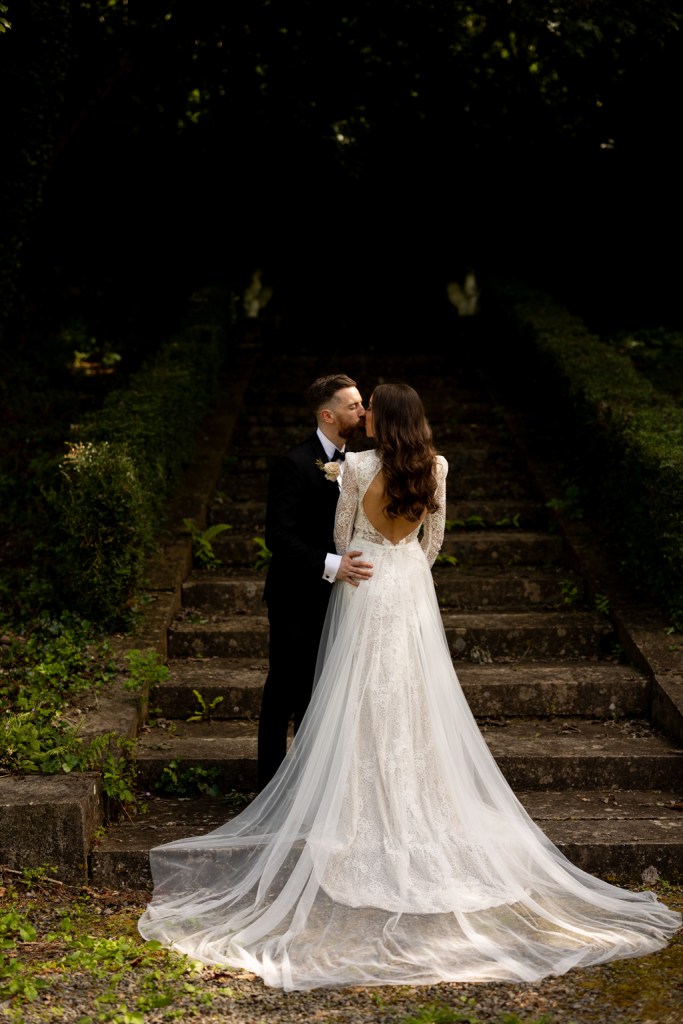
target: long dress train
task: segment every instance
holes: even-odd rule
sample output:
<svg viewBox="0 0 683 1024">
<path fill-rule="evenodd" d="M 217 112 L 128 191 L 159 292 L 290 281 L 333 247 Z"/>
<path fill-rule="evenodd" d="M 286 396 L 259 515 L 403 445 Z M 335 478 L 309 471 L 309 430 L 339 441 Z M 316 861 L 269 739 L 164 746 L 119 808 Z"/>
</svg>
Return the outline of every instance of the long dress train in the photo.
<svg viewBox="0 0 683 1024">
<path fill-rule="evenodd" d="M 155 892 L 139 923 L 140 933 L 206 963 L 244 968 L 261 976 L 266 984 L 289 990 L 340 985 L 425 984 L 443 981 L 529 981 L 621 957 L 639 956 L 664 946 L 681 924 L 681 915 L 668 909 L 650 892 L 635 893 L 600 880 L 573 865 L 532 821 L 505 780 L 476 725 L 453 668 L 430 570 L 442 543 L 445 519 L 447 462 L 438 456 L 439 510 L 399 544 L 391 544 L 367 521 L 362 498 L 381 465 L 376 451 L 347 454 L 334 534 L 338 550 L 360 549 L 374 565 L 372 579 L 356 587 L 335 583 L 321 643 L 316 684 L 306 716 L 277 775 L 242 813 L 213 832 L 161 845 L 150 852 Z"/>
</svg>

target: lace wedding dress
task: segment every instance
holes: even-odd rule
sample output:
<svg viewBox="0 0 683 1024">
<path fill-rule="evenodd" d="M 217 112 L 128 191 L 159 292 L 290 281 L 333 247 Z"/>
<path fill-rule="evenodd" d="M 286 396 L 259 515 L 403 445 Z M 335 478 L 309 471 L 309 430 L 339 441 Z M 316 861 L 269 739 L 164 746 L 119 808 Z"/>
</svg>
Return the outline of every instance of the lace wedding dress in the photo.
<svg viewBox="0 0 683 1024">
<path fill-rule="evenodd" d="M 150 851 L 155 893 L 139 923 L 140 933 L 208 964 L 230 965 L 260 974 L 266 984 L 289 990 L 339 985 L 424 984 L 446 981 L 528 981 L 617 958 L 642 955 L 664 946 L 682 921 L 650 892 L 634 893 L 593 877 L 569 862 L 529 817 L 500 772 L 467 705 L 451 661 L 430 570 L 442 544 L 445 523 L 447 462 L 438 456 L 438 512 L 396 546 L 377 533 L 364 514 L 362 498 L 381 465 L 375 450 L 347 455 L 334 535 L 338 550 L 359 549 L 374 566 L 372 579 L 356 587 L 335 583 L 321 644 L 316 685 L 308 711 L 278 775 L 240 815 L 211 833 L 166 844 Z"/>
</svg>

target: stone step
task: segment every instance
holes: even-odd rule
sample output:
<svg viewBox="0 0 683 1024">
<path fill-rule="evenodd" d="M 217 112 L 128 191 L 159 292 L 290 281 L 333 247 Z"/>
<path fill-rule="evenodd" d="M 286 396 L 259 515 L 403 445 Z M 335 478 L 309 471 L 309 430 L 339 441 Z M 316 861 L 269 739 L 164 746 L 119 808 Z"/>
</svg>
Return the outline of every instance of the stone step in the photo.
<svg viewBox="0 0 683 1024">
<path fill-rule="evenodd" d="M 653 867 L 665 878 L 676 878 L 683 860 L 683 822 L 680 793 L 666 789 L 657 791 L 625 790 L 606 787 L 588 790 L 517 791 L 517 796 L 533 820 L 573 863 L 589 873 L 608 879 L 616 877 L 622 882 L 642 882 L 643 871 Z M 144 890 L 151 887 L 148 852 L 152 847 L 193 835 L 205 834 L 219 827 L 238 813 L 242 805 L 235 805 L 235 793 L 227 797 L 200 797 L 192 799 L 176 797 L 150 797 L 145 813 L 110 826 L 90 853 L 90 871 L 93 884 L 104 888 Z"/>
<path fill-rule="evenodd" d="M 435 565 L 433 573 L 439 605 L 445 610 L 532 610 L 536 608 L 555 608 L 580 607 L 585 595 L 585 581 L 569 570 L 548 569 L 525 566 L 518 569 L 500 566 L 486 566 L 466 568 L 446 565 Z"/>
<path fill-rule="evenodd" d="M 455 557 L 462 566 L 498 565 L 511 566 L 562 563 L 564 555 L 563 540 L 556 534 L 522 530 L 518 529 L 489 531 L 481 530 L 474 531 L 461 528 L 456 528 L 446 532 L 440 554 Z"/>
<path fill-rule="evenodd" d="M 185 612 L 193 611 L 206 614 L 221 614 L 264 615 L 266 610 L 263 600 L 265 571 L 251 571 L 244 569 L 234 569 L 229 574 L 195 571 L 186 579 L 182 586 L 182 604 Z"/>
<path fill-rule="evenodd" d="M 485 475 L 478 470 L 470 470 L 449 474 L 448 492 L 452 501 L 467 501 L 512 499 L 513 500 L 528 499 L 530 491 L 529 482 L 525 474 L 515 470 L 490 472 Z M 234 501 L 266 501 L 268 476 L 267 472 L 251 473 L 231 472 L 226 473 L 219 484 L 219 490 L 229 494 Z"/>
<path fill-rule="evenodd" d="M 509 446 L 486 444 L 465 444 L 458 438 L 445 439 L 439 446 L 439 452 L 444 455 L 449 464 L 449 476 L 455 476 L 463 472 L 476 472 L 484 476 L 502 473 L 506 475 L 518 474 L 528 480 L 528 474 L 516 451 Z"/>
<path fill-rule="evenodd" d="M 498 499 L 490 500 L 482 499 L 458 502 L 449 500 L 446 511 L 447 521 L 467 530 L 488 529 L 547 529 L 549 521 L 547 509 L 540 502 L 530 499 Z"/>
<path fill-rule="evenodd" d="M 450 395 L 426 391 L 421 395 L 427 416 L 434 430 L 442 422 L 452 423 L 482 424 L 500 426 L 500 420 L 489 401 L 483 397 L 473 401 L 471 392 L 454 390 Z M 294 426 L 299 428 L 298 440 L 305 435 L 305 431 L 313 429 L 310 411 L 301 400 L 301 394 L 288 393 L 284 395 L 273 392 L 259 392 L 256 402 L 253 393 L 247 393 L 245 410 L 240 417 L 239 429 L 251 437 L 251 429 L 262 427 L 264 420 L 263 407 L 277 409 L 277 423 L 283 427 Z M 365 400 L 370 398 L 367 392 Z"/>
<path fill-rule="evenodd" d="M 529 568 L 505 570 L 500 566 L 474 568 L 467 570 L 445 564 L 434 566 L 434 577 L 438 601 L 443 609 L 458 610 L 523 610 L 537 608 L 579 606 L 584 596 L 584 581 L 569 570 L 564 571 Z M 182 585 L 182 601 L 184 609 L 209 614 L 264 614 L 263 593 L 265 572 L 236 568 L 228 573 L 196 570 Z"/>
<path fill-rule="evenodd" d="M 237 450 L 243 450 L 249 447 L 277 454 L 301 442 L 311 427 L 310 416 L 306 416 L 294 422 L 268 424 L 261 421 L 250 425 L 244 424 L 234 435 L 234 445 Z M 484 442 L 499 446 L 504 435 L 499 424 L 491 422 L 466 422 L 450 420 L 439 422 L 432 420 L 432 427 L 438 431 L 438 450 L 443 453 L 443 446 L 451 443 L 480 445 Z"/>
<path fill-rule="evenodd" d="M 632 667 L 611 662 L 591 662 L 586 660 L 571 664 L 551 663 L 479 664 L 457 663 L 457 675 L 473 714 L 478 720 L 525 715 L 551 718 L 568 717 L 602 719 L 640 718 L 647 715 L 649 704 L 649 682 Z M 168 662 L 169 679 L 151 692 L 150 703 L 155 716 L 185 720 L 202 711 L 202 705 L 194 691 L 198 692 L 208 709 L 217 698 L 224 698 L 208 713 L 215 719 L 255 719 L 259 717 L 262 689 L 268 669 L 267 659 L 185 658 Z"/>
<path fill-rule="evenodd" d="M 484 474 L 478 470 L 467 469 L 456 473 L 449 472 L 447 487 L 451 501 L 463 501 L 513 499 L 528 499 L 530 492 L 530 485 L 525 473 L 511 469 L 507 472 L 502 469 L 491 470 Z"/>
<path fill-rule="evenodd" d="M 439 451 L 445 456 L 449 463 L 449 472 L 454 475 L 464 472 L 475 472 L 483 474 L 496 474 L 513 475 L 518 474 L 526 479 L 527 475 L 516 451 L 508 445 L 473 443 L 465 443 L 459 438 L 449 438 L 439 447 Z M 281 443 L 277 445 L 239 447 L 233 446 L 230 453 L 224 460 L 225 469 L 232 474 L 256 474 L 270 471 L 275 458 L 286 449 Z"/>
<path fill-rule="evenodd" d="M 526 499 L 498 499 L 489 501 L 481 499 L 472 501 L 448 502 L 446 514 L 447 521 L 455 527 L 470 530 L 489 529 L 531 530 L 548 529 L 548 510 L 536 501 Z M 219 489 L 214 496 L 208 515 L 209 523 L 226 522 L 239 531 L 255 531 L 262 532 L 265 526 L 266 510 L 266 500 L 235 501 L 230 494 Z"/>
<path fill-rule="evenodd" d="M 504 776 L 514 790 L 628 788 L 683 790 L 683 752 L 669 740 L 655 733 L 645 720 L 607 721 L 522 718 L 480 722 L 482 734 Z M 199 771 L 209 774 L 203 777 L 224 793 L 230 790 L 251 791 L 256 788 L 257 750 L 257 723 L 252 721 L 222 720 L 189 723 L 177 720 L 148 728 L 139 735 L 136 745 L 137 785 L 144 791 L 158 792 L 171 777 Z"/>
<path fill-rule="evenodd" d="M 613 655 L 616 639 L 612 625 L 606 617 L 590 612 L 569 611 L 561 612 L 444 613 L 443 622 L 451 654 L 454 660 L 465 660 L 479 663 L 497 660 L 542 660 L 558 658 L 607 657 Z"/>
<path fill-rule="evenodd" d="M 468 566 L 489 565 L 534 565 L 562 562 L 564 550 L 561 537 L 555 534 L 515 529 L 485 531 L 455 527 L 445 534 L 439 560 L 455 558 L 459 565 Z M 221 533 L 212 541 L 214 555 L 226 566 L 253 566 L 261 550 L 250 530 L 245 533 L 229 530 Z"/>
<path fill-rule="evenodd" d="M 611 657 L 616 640 L 611 623 L 606 617 L 589 612 L 568 611 L 563 613 L 541 612 L 495 613 L 444 613 L 443 620 L 450 651 L 454 659 L 481 663 L 496 660 L 541 660 L 558 658 Z M 168 654 L 170 658 L 193 657 L 268 657 L 268 621 L 266 616 L 222 615 L 207 616 L 189 609 L 181 611 L 168 630 Z"/>
</svg>

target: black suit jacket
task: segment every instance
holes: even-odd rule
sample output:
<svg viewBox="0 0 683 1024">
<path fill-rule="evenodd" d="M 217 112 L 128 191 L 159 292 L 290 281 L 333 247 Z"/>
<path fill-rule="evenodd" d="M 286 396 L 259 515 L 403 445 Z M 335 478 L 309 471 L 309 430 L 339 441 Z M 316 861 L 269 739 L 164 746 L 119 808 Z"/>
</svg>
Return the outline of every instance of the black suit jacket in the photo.
<svg viewBox="0 0 683 1024">
<path fill-rule="evenodd" d="M 306 606 L 320 607 L 321 602 L 326 605 L 332 590 L 331 584 L 323 579 L 326 553 L 334 551 L 334 521 L 339 492 L 338 481 L 330 481 L 315 460 L 325 463 L 329 460 L 315 431 L 307 440 L 291 449 L 274 461 L 269 478 L 266 517 L 265 542 L 272 554 L 267 573 L 263 596 L 270 609 L 282 602 L 298 605 L 304 615 Z"/>
</svg>

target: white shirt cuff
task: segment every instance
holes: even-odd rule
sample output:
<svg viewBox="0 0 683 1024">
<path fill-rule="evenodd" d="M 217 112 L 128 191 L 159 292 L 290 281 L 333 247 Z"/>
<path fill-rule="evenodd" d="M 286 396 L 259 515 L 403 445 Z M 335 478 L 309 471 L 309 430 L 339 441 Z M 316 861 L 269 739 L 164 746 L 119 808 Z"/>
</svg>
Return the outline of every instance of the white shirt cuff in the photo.
<svg viewBox="0 0 683 1024">
<path fill-rule="evenodd" d="M 329 553 L 326 556 L 323 578 L 332 584 L 335 580 L 341 561 L 341 555 Z"/>
</svg>

